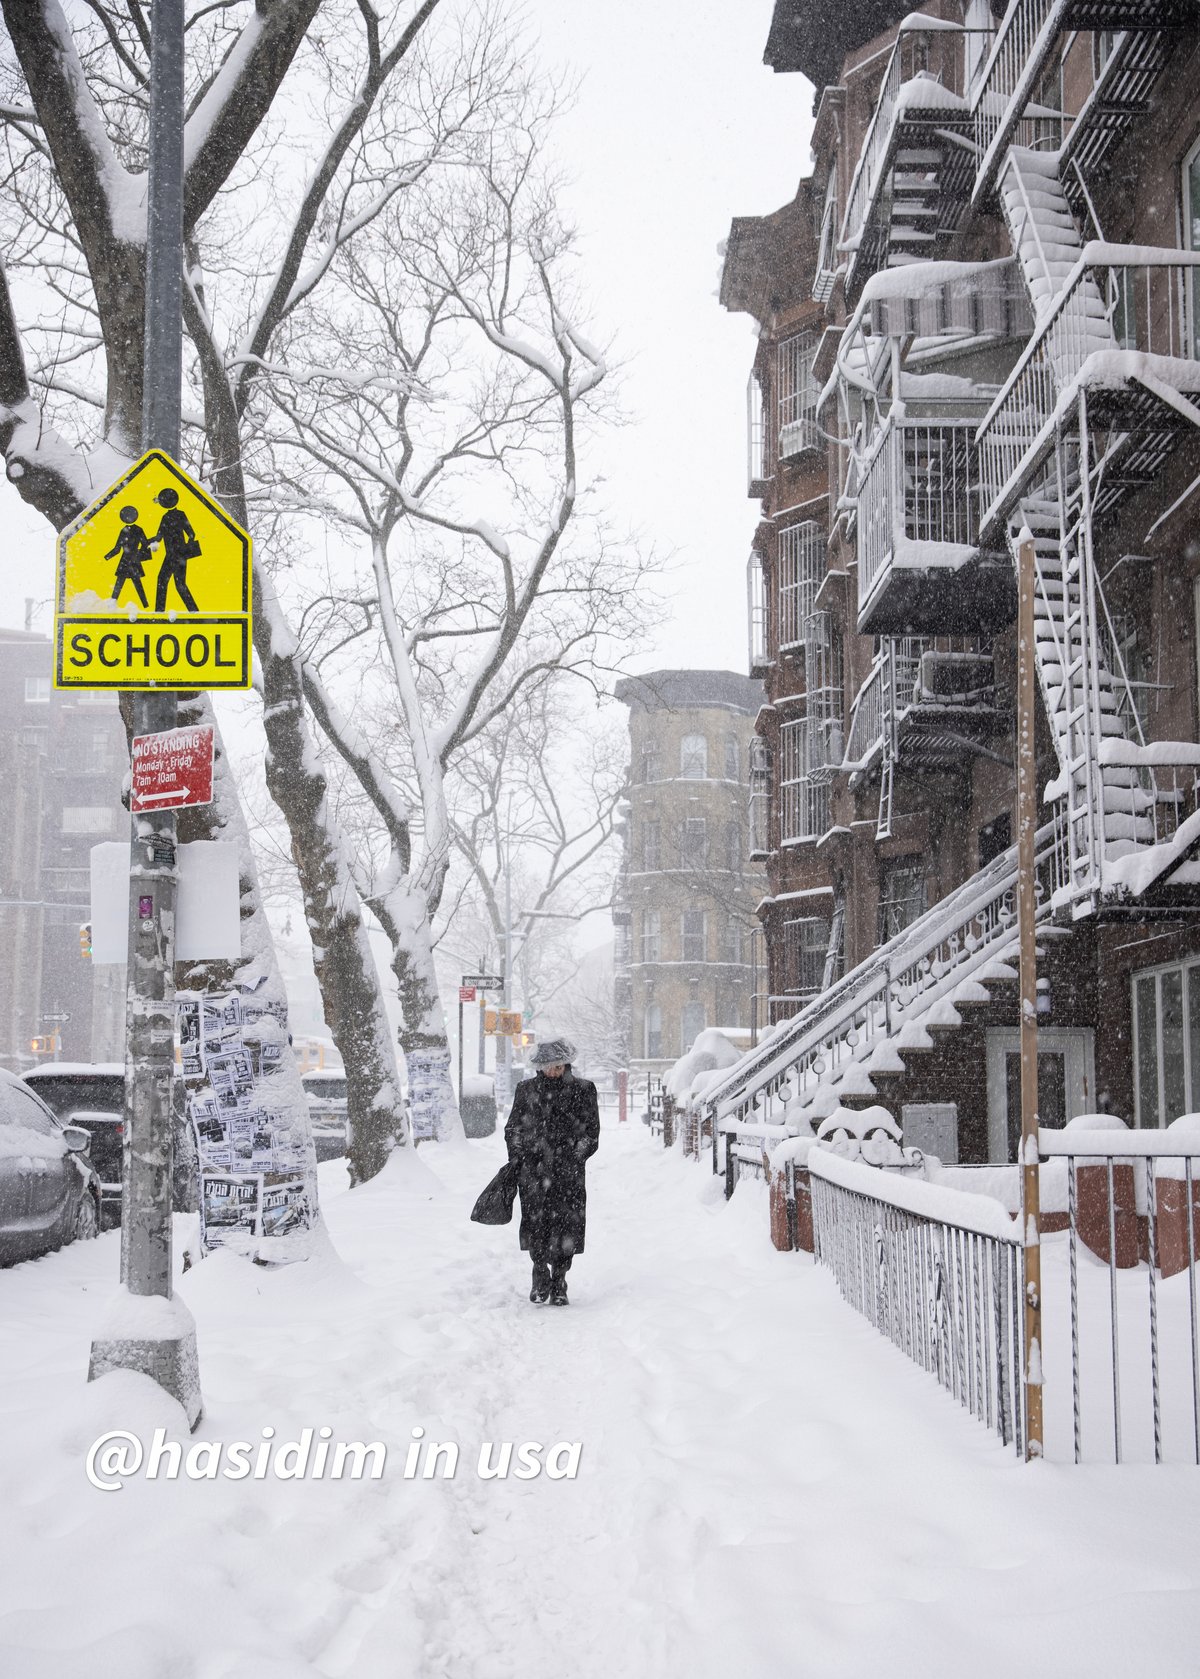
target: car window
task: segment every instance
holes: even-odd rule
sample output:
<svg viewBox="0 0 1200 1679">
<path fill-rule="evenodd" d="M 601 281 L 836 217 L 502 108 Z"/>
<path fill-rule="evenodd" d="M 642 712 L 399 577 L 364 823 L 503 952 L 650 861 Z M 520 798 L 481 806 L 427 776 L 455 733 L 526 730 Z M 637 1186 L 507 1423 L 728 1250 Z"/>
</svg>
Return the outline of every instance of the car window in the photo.
<svg viewBox="0 0 1200 1679">
<path fill-rule="evenodd" d="M 124 1094 L 124 1081 L 120 1077 L 109 1075 L 89 1076 L 49 1075 L 33 1082 L 38 1096 L 61 1118 L 71 1110 L 108 1111 L 119 1113 L 123 1110 Z"/>
<path fill-rule="evenodd" d="M 0 1124 L 36 1132 L 43 1136 L 58 1138 L 62 1132 L 57 1122 L 38 1099 L 22 1087 L 0 1082 Z"/>
</svg>

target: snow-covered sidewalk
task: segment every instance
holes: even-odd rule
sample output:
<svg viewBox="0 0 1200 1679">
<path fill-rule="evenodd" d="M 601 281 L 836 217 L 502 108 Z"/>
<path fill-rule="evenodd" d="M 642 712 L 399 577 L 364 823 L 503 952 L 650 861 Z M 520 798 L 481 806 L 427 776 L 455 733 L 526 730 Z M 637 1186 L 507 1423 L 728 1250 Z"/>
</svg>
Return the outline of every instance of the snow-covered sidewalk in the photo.
<svg viewBox="0 0 1200 1679">
<path fill-rule="evenodd" d="M 745 1184 L 727 1207 L 709 1174 L 664 1154 L 636 1127 L 606 1130 L 589 1174 L 589 1249 L 572 1270 L 570 1309 L 533 1308 L 514 1230 L 471 1226 L 468 1207 L 502 1156 L 498 1139 L 400 1161 L 367 1189 L 340 1194 L 341 1165 L 322 1167 L 327 1222 L 340 1259 L 268 1273 L 221 1254 L 184 1277 L 180 1289 L 197 1318 L 206 1411 L 197 1440 L 288 1440 L 326 1425 L 335 1441 L 385 1441 L 389 1460 L 380 1480 L 134 1480 L 107 1494 L 84 1479 L 86 1449 L 105 1429 L 128 1428 L 147 1441 L 159 1423 L 184 1440 L 178 1411 L 145 1380 L 118 1375 L 84 1386 L 88 1341 L 114 1284 L 117 1235 L 0 1274 L 0 1506 L 0 1672 L 26 1679 L 529 1679 L 903 1676 L 1186 1675 L 1200 1662 L 1200 1471 L 1024 1466 L 840 1302 L 831 1279 L 805 1258 L 771 1250 L 759 1185 Z M 479 1480 L 475 1463 L 481 1441 L 583 1442 L 576 1479 Z M 405 1480 L 403 1463 L 415 1429 L 462 1448 L 454 1479 Z"/>
</svg>

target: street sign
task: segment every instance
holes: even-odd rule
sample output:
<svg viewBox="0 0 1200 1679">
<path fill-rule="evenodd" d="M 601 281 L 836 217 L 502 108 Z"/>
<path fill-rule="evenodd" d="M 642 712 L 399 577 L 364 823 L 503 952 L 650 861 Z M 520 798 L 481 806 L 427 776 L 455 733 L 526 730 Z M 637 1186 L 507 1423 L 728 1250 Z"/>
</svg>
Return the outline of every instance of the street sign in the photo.
<svg viewBox="0 0 1200 1679">
<path fill-rule="evenodd" d="M 471 974 L 462 976 L 461 984 L 465 987 L 470 987 L 477 990 L 486 991 L 502 990 L 504 982 L 502 976 L 486 974 Z"/>
<path fill-rule="evenodd" d="M 68 1012 L 44 1013 L 40 1018 L 41 1022 L 46 1023 L 68 1023 L 72 1017 Z"/>
<path fill-rule="evenodd" d="M 214 729 L 206 725 L 138 736 L 133 739 L 131 770 L 131 812 L 137 813 L 149 810 L 204 805 L 212 802 L 214 751 Z"/>
<path fill-rule="evenodd" d="M 471 1003 L 476 1001 L 476 989 L 474 986 L 462 985 L 459 989 L 459 1003 Z"/>
<path fill-rule="evenodd" d="M 66 529 L 59 537 L 55 630 L 56 652 L 55 686 L 60 689 L 234 689 L 251 685 L 251 541 L 247 533 L 166 453 L 151 449 Z"/>
</svg>

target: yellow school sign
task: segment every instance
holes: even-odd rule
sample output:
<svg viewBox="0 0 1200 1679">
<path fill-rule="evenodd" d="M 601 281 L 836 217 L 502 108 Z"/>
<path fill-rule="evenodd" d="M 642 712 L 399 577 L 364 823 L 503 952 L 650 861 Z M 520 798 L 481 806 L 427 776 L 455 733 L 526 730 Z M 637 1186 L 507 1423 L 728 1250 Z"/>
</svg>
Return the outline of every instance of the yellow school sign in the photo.
<svg viewBox="0 0 1200 1679">
<path fill-rule="evenodd" d="M 251 611 L 251 540 L 247 533 L 167 454 L 150 450 L 60 535 L 58 546 L 55 686 L 61 689 L 197 689 L 244 688 L 250 685 Z"/>
</svg>

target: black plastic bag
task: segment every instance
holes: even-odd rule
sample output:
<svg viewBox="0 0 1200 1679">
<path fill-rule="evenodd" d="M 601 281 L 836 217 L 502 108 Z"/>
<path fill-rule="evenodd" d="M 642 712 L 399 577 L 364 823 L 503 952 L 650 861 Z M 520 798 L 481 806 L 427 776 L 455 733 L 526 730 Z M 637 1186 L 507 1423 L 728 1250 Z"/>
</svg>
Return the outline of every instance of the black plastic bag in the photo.
<svg viewBox="0 0 1200 1679">
<path fill-rule="evenodd" d="M 472 1221 L 491 1226 L 511 1223 L 514 1204 L 518 1189 L 518 1168 L 509 1162 L 496 1175 L 480 1194 L 470 1215 Z"/>
</svg>

